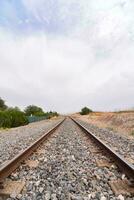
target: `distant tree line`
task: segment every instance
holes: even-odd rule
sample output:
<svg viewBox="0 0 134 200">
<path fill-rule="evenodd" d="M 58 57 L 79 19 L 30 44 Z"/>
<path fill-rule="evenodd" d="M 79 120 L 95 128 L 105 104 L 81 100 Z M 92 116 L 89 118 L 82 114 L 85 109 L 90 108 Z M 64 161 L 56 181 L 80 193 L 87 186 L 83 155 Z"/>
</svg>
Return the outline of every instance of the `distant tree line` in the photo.
<svg viewBox="0 0 134 200">
<path fill-rule="evenodd" d="M 5 103 L 5 102 L 1 97 L 0 100 L 0 127 L 5 128 L 17 127 L 20 126 L 28 124 L 30 121 L 30 117 L 35 117 L 35 120 L 33 121 L 39 121 L 41 119 L 49 119 L 55 116 L 56 116 L 60 115 L 56 112 L 51 112 L 53 111 L 48 112 L 44 112 L 42 108 L 34 105 L 30 105 L 25 108 L 24 111 L 22 111 L 17 107 L 11 108 L 13 107 L 8 107 Z"/>
</svg>

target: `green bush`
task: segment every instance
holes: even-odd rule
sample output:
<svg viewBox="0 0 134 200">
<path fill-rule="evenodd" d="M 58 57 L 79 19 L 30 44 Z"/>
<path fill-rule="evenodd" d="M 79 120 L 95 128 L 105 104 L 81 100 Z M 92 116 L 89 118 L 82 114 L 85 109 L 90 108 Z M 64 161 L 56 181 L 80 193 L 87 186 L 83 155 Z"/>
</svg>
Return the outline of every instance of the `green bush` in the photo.
<svg viewBox="0 0 134 200">
<path fill-rule="evenodd" d="M 84 107 L 83 109 L 82 107 L 80 114 L 82 115 L 86 115 L 90 113 L 91 111 L 92 113 L 92 110 L 86 107 Z"/>
<path fill-rule="evenodd" d="M 50 119 L 50 118 L 54 117 L 58 117 L 60 115 L 56 112 L 49 111 L 51 112 L 46 112 L 45 114 L 46 118 Z"/>
<path fill-rule="evenodd" d="M 10 128 L 11 126 L 11 119 L 7 112 L 5 111 L 0 111 L 0 127 L 5 128 Z"/>
<path fill-rule="evenodd" d="M 45 114 L 42 108 L 39 107 L 34 105 L 30 105 L 26 107 L 24 111 L 27 116 L 32 116 L 30 115 L 37 116 L 43 116 Z"/>
<path fill-rule="evenodd" d="M 28 120 L 24 113 L 16 109 L 12 108 L 9 109 L 5 111 L 0 111 L 0 127 L 7 128 L 16 127 L 28 124 Z"/>
<path fill-rule="evenodd" d="M 28 124 L 28 120 L 24 113 L 23 112 L 16 109 L 11 109 L 7 110 L 7 111 L 10 117 L 11 121 L 11 127 L 15 127 L 22 126 Z"/>
</svg>

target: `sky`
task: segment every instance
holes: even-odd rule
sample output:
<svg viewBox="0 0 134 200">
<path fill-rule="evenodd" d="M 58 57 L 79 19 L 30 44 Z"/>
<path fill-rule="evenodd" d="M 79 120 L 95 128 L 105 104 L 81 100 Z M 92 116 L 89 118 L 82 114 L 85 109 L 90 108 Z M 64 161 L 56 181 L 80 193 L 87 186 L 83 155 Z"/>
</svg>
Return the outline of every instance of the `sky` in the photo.
<svg viewBox="0 0 134 200">
<path fill-rule="evenodd" d="M 82 107 L 87 106 L 94 110 L 107 111 L 125 109 L 134 107 L 134 0 L 68 0 L 0 0 L 0 97 L 4 99 L 9 106 L 18 106 L 22 109 L 29 105 L 34 104 L 42 107 L 46 110 L 54 110 L 63 113 L 79 112 Z"/>
</svg>

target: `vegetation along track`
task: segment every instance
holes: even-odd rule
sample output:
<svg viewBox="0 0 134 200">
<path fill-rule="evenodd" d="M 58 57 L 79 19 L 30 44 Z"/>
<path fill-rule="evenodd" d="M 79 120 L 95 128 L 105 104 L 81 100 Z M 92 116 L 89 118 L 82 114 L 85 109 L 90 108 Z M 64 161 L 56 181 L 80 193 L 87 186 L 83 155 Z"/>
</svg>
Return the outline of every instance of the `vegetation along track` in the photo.
<svg viewBox="0 0 134 200">
<path fill-rule="evenodd" d="M 78 200 L 99 199 L 104 200 L 109 199 L 113 200 L 120 199 L 133 199 L 132 194 L 126 193 L 123 190 L 124 197 L 120 194 L 120 190 L 115 192 L 116 194 L 113 193 L 110 186 L 109 181 L 120 179 L 124 179 L 124 175 L 122 176 L 122 171 L 130 178 L 134 178 L 134 168 L 118 155 L 112 151 L 112 157 L 107 146 L 104 147 L 104 143 L 100 145 L 100 139 L 99 142 L 99 146 L 92 141 L 87 134 L 83 134 L 83 131 L 89 134 L 88 130 L 79 124 L 76 120 L 67 118 L 62 125 L 58 124 L 58 130 L 57 126 L 49 132 L 47 134 L 51 133 L 55 131 L 55 134 L 52 134 L 44 144 L 41 140 L 42 146 L 36 145 L 35 144 L 34 151 L 38 146 L 42 152 L 39 156 L 35 152 L 30 156 L 30 160 L 37 160 L 40 164 L 34 168 L 30 169 L 25 165 L 20 166 L 15 172 L 11 173 L 13 171 L 18 167 L 24 158 L 17 162 L 17 166 L 15 158 L 6 166 L 0 169 L 0 176 L 1 180 L 11 174 L 10 177 L 7 179 L 15 180 L 19 180 L 23 178 L 25 181 L 25 187 L 22 191 L 22 193 L 17 196 L 14 194 L 8 199 L 20 199 L 27 200 L 33 199 L 59 200 L 57 199 L 66 200 Z M 97 164 L 96 160 L 107 160 L 107 163 L 111 164 L 111 157 L 113 163 L 114 162 L 121 168 L 120 172 L 113 164 L 106 167 L 105 166 L 101 167 Z M 12 165 L 12 164 L 16 166 L 10 170 L 4 170 L 7 168 Z M 32 151 L 28 153 L 26 157 L 33 152 L 33 148 Z M 123 164 L 123 168 L 121 167 L 120 162 L 124 163 Z M 107 157 L 107 152 L 111 155 Z M 77 122 L 79 126 L 75 126 Z M 93 140 L 97 140 L 96 136 Z M 28 147 L 26 151 L 30 151 Z M 94 136 L 90 133 L 93 139 Z M 113 157 L 113 153 L 116 154 Z M 102 151 L 104 148 L 105 152 Z M 122 161 L 120 161 L 119 163 L 118 159 Z M 19 155 L 16 158 L 18 159 Z M 46 139 L 46 133 L 45 136 Z"/>
</svg>

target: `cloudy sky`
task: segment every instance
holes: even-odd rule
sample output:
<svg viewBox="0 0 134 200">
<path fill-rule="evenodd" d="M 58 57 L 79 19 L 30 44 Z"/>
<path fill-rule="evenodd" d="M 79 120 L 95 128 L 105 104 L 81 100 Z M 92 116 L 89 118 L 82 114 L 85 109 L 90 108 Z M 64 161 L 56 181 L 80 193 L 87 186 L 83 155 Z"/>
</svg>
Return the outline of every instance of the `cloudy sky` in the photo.
<svg viewBox="0 0 134 200">
<path fill-rule="evenodd" d="M 55 110 L 59 112 L 66 113 L 78 111 L 84 106 L 88 106 L 95 110 L 113 110 L 134 107 L 134 0 L 39 0 L 0 0 L 0 96 L 5 99 L 9 106 L 18 106 L 22 108 L 30 104 L 41 106 L 46 110 Z"/>
</svg>

